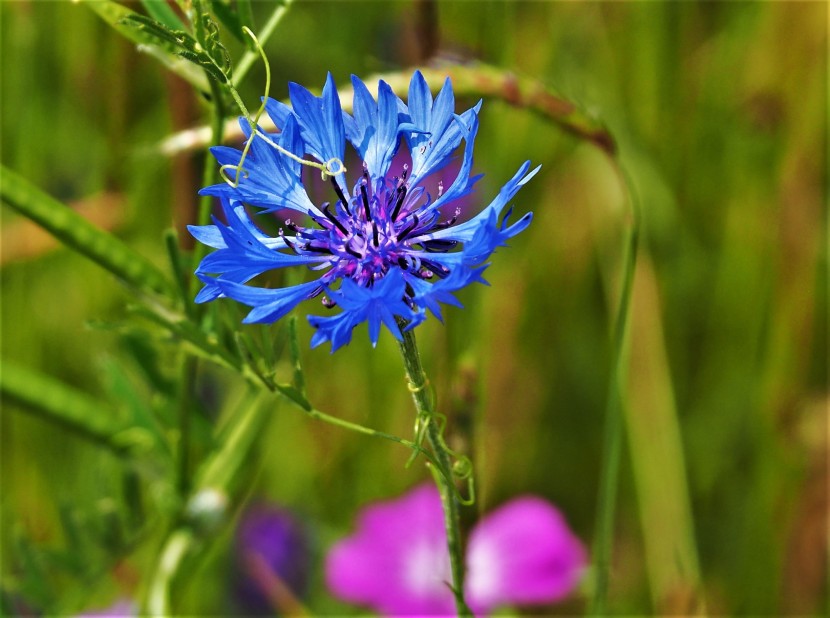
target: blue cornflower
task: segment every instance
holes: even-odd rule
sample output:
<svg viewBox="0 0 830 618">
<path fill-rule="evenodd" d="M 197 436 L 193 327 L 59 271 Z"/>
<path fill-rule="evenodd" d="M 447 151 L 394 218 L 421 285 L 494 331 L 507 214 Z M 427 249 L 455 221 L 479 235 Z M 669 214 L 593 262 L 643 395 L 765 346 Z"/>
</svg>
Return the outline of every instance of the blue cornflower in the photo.
<svg viewBox="0 0 830 618">
<path fill-rule="evenodd" d="M 188 227 L 195 238 L 217 250 L 204 258 L 196 272 L 205 285 L 196 298 L 199 303 L 226 296 L 252 307 L 244 323 L 272 323 L 285 315 L 300 302 L 323 294 L 323 304 L 329 308 L 339 307 L 339 313 L 326 317 L 308 316 L 316 330 L 312 346 L 331 341 L 332 351 L 349 342 L 353 328 L 366 320 L 373 345 L 377 344 L 381 323 L 400 341 L 399 318 L 410 328 L 426 319 L 427 309 L 441 320 L 440 303 L 459 305 L 452 293 L 475 281 L 483 282 L 482 273 L 492 252 L 530 224 L 532 212 L 508 226 L 510 211 L 498 221 L 506 205 L 539 168 L 528 172 L 531 163 L 525 162 L 492 202 L 477 215 L 456 225 L 459 208 L 450 220 L 440 220 L 469 193 L 480 176 L 470 176 L 480 103 L 459 115 L 454 113 L 454 95 L 449 77 L 434 100 L 422 73 L 414 72 L 406 104 L 381 80 L 376 101 L 361 80 L 353 76 L 355 114 L 344 113 L 330 73 L 320 98 L 293 82 L 288 86 L 292 107 L 268 98 L 264 107 L 281 132 L 269 135 L 258 128 L 253 133 L 247 119 L 239 120 L 250 146 L 246 158 L 239 150 L 221 146 L 211 149 L 221 166 L 240 169 L 236 181 L 206 187 L 199 193 L 221 197 L 226 224 L 214 218 L 214 225 Z M 313 281 L 277 290 L 244 285 L 268 270 L 301 264 L 323 274 Z M 334 204 L 314 205 L 302 181 L 302 158 L 310 155 L 331 185 Z M 243 204 L 259 209 L 259 215 L 289 208 L 306 216 L 297 220 L 288 219 L 276 238 L 266 235 L 251 219 Z M 343 163 L 346 141 L 353 146 L 363 163 L 361 172 L 350 190 Z M 463 159 L 456 179 L 445 189 L 435 178 L 463 144 Z M 398 176 L 390 174 L 390 165 L 403 144 L 411 161 Z"/>
</svg>

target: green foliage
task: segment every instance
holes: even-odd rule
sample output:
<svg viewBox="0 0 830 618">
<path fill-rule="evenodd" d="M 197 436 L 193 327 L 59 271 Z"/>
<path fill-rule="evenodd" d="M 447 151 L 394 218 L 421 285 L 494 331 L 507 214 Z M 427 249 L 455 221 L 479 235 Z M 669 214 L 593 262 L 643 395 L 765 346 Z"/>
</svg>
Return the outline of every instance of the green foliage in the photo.
<svg viewBox="0 0 830 618">
<path fill-rule="evenodd" d="M 143 291 L 164 292 L 170 290 L 170 283 L 150 262 L 115 237 L 98 229 L 72 210 L 47 195 L 7 168 L 0 166 L 0 197 L 5 203 L 41 226 L 69 247 L 85 255 L 126 282 Z"/>
<path fill-rule="evenodd" d="M 191 65 L 176 58 L 180 53 L 181 44 L 175 34 L 175 22 L 171 26 L 136 13 L 112 0 L 83 0 L 86 4 L 117 31 L 130 40 L 140 45 L 142 50 L 158 59 L 164 66 L 184 79 L 204 93 L 210 90 L 203 73 Z"/>
</svg>

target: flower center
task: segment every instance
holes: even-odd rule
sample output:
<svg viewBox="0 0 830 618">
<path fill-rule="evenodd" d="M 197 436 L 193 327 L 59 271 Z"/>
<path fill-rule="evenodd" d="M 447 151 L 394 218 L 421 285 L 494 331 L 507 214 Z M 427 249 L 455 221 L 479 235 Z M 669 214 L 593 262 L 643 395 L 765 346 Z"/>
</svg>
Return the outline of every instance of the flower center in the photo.
<svg viewBox="0 0 830 618">
<path fill-rule="evenodd" d="M 311 215 L 318 227 L 301 227 L 286 219 L 286 226 L 295 233 L 293 237 L 281 235 L 289 247 L 297 254 L 330 255 L 331 259 L 315 265 L 314 269 L 331 268 L 321 279 L 326 284 L 344 276 L 363 286 L 371 286 L 392 268 L 398 268 L 424 279 L 448 276 L 449 269 L 422 254 L 447 252 L 455 246 L 455 242 L 421 240 L 417 238 L 427 231 L 441 229 L 453 224 L 456 220 L 436 224 L 437 212 L 428 209 L 432 197 L 421 187 L 411 188 L 408 181 L 408 166 L 405 165 L 400 176 L 378 179 L 373 183 L 365 167 L 363 175 L 354 186 L 351 197 L 346 197 L 337 177 L 331 176 L 329 180 L 337 200 L 334 204 L 324 203 L 321 210 L 323 216 Z M 329 308 L 335 304 L 325 297 L 322 302 Z M 413 293 L 409 287 L 406 294 L 411 297 Z"/>
</svg>

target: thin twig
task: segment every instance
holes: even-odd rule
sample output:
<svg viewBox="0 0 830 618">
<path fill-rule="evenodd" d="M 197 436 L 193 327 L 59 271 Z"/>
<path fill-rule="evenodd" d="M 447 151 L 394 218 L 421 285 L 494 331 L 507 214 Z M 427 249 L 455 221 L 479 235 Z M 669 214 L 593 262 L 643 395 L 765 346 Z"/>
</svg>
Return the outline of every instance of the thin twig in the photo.
<svg viewBox="0 0 830 618">
<path fill-rule="evenodd" d="M 610 132 L 598 121 L 583 111 L 574 103 L 556 94 L 537 80 L 518 76 L 514 73 L 489 65 L 477 63 L 469 65 L 449 64 L 434 68 L 420 68 L 431 90 L 438 91 L 448 76 L 452 81 L 456 97 L 484 97 L 501 100 L 515 106 L 533 111 L 554 122 L 567 132 L 593 143 L 609 154 L 616 154 L 616 144 Z M 213 143 L 210 128 L 198 127 L 174 134 L 161 142 L 154 150 L 166 156 L 172 156 L 180 152 L 202 148 Z M 369 90 L 375 94 L 378 80 L 385 80 L 394 91 L 401 94 L 407 91 L 412 69 L 397 72 L 372 75 L 365 80 Z M 222 142 L 239 141 L 243 136 L 236 119 L 225 123 Z M 353 104 L 353 88 L 349 85 L 339 89 L 341 104 L 344 111 L 351 111 Z M 261 124 L 263 129 L 272 132 L 275 128 L 269 118 L 264 117 Z"/>
</svg>

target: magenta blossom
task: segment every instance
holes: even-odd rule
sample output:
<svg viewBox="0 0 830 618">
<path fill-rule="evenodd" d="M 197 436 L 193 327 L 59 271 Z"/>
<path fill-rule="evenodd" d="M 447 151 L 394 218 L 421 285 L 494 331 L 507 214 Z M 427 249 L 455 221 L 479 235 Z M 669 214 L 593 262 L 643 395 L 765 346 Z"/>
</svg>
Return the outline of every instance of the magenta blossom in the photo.
<svg viewBox="0 0 830 618">
<path fill-rule="evenodd" d="M 335 595 L 345 601 L 370 607 L 386 615 L 419 615 L 442 616 L 454 615 L 453 595 L 450 588 L 451 573 L 439 493 L 432 485 L 422 485 L 401 498 L 366 507 L 359 516 L 355 534 L 337 543 L 328 554 L 326 568 L 328 586 Z M 466 559 L 467 572 L 465 594 L 468 604 L 479 617 L 501 606 L 550 604 L 567 596 L 578 583 L 586 563 L 586 552 L 557 509 L 539 497 L 525 496 L 515 499 L 484 517 L 470 533 Z"/>
</svg>

